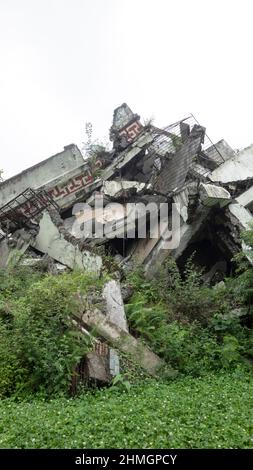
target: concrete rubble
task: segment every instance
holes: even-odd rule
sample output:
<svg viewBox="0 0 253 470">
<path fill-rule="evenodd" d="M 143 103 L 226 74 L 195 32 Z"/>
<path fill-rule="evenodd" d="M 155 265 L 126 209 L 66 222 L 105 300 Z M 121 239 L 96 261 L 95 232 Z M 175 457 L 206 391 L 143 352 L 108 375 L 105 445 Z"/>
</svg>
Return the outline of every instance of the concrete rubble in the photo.
<svg viewBox="0 0 253 470">
<path fill-rule="evenodd" d="M 249 229 L 253 218 L 253 144 L 240 151 L 234 151 L 224 139 L 214 145 L 207 136 L 205 127 L 201 126 L 192 115 L 161 129 L 149 124 L 142 124 L 140 116 L 132 112 L 126 102 L 115 110 L 109 136 L 113 147 L 109 151 L 100 147 L 91 158 L 84 157 L 75 144 L 65 146 L 63 151 L 0 183 L 0 269 L 19 262 L 29 267 L 39 263 L 55 274 L 70 269 L 80 269 L 99 278 L 103 270 L 104 258 L 109 255 L 113 257 L 120 270 L 126 272 L 141 264 L 147 277 L 153 277 L 166 258 L 170 255 L 176 259 L 179 267 L 183 267 L 187 257 L 196 252 L 196 264 L 204 269 L 203 280 L 211 285 L 229 274 L 232 268 L 232 258 L 239 251 L 248 249 L 240 242 L 240 231 Z M 119 360 L 117 349 L 127 351 L 137 358 L 140 347 L 142 351 L 141 365 L 152 374 L 161 361 L 138 340 L 129 334 L 119 280 L 112 279 L 105 284 L 102 294 L 103 310 L 89 308 L 79 319 L 84 328 L 90 329 L 96 327 L 104 345 L 91 353 L 82 366 L 85 374 L 104 383 L 119 371 Z M 172 237 L 164 233 L 173 233 L 172 202 L 176 205 L 179 223 L 174 234 L 178 242 L 176 246 L 168 242 Z M 155 235 L 152 233 L 157 215 L 160 223 Z M 162 214 L 162 207 L 166 206 L 167 214 Z"/>
</svg>

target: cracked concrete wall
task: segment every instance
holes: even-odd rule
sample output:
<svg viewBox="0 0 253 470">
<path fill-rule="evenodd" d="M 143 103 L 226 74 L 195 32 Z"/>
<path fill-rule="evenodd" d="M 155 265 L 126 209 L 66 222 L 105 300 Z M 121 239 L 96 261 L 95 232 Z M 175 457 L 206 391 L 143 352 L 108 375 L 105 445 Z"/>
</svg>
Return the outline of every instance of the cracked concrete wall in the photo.
<svg viewBox="0 0 253 470">
<path fill-rule="evenodd" d="M 76 145 L 70 145 L 65 147 L 63 152 L 61 152 L 41 162 L 6 180 L 0 184 L 0 207 L 7 203 L 29 187 L 33 189 L 41 188 L 41 186 L 45 185 L 69 171 L 82 165 L 84 162 L 81 152 Z"/>
<path fill-rule="evenodd" d="M 99 276 L 102 265 L 102 258 L 86 250 L 81 251 L 78 245 L 78 240 L 76 245 L 65 239 L 64 234 L 60 233 L 59 228 L 55 225 L 47 211 L 44 211 L 42 219 L 40 221 L 40 229 L 32 246 L 43 253 L 47 253 L 49 256 L 72 269 L 80 269 L 92 273 L 96 276 Z"/>
</svg>

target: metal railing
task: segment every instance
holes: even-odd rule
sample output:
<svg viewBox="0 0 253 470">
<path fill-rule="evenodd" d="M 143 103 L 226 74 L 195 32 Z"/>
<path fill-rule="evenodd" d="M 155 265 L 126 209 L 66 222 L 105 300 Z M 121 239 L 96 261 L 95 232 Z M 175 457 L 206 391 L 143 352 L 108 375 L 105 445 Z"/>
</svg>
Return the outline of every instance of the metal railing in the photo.
<svg viewBox="0 0 253 470">
<path fill-rule="evenodd" d="M 28 222 L 39 214 L 44 210 L 50 205 L 54 206 L 58 211 L 59 206 L 48 193 L 44 190 L 38 190 L 38 191 L 28 188 L 27 189 L 11 200 L 0 208 L 0 224 L 3 226 L 11 222 L 18 227 L 25 226 Z"/>
</svg>

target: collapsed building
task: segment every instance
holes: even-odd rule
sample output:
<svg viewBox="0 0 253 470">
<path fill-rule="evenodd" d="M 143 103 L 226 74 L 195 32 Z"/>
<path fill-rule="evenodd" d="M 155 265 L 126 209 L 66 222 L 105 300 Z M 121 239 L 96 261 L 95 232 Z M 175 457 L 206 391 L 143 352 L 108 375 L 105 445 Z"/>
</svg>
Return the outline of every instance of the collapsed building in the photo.
<svg viewBox="0 0 253 470">
<path fill-rule="evenodd" d="M 241 245 L 240 231 L 249 228 L 253 218 L 253 145 L 241 151 L 235 151 L 223 140 L 213 144 L 206 133 L 206 129 L 197 122 L 193 115 L 161 129 L 150 123 L 143 125 L 139 116 L 124 103 L 114 111 L 113 122 L 110 130 L 111 150 L 94 146 L 92 156 L 85 158 L 75 144 L 65 146 L 63 151 L 0 183 L 0 269 L 18 262 L 32 266 L 40 262 L 47 263 L 48 269 L 55 273 L 77 268 L 99 277 L 103 267 L 103 256 L 108 255 L 112 256 L 122 270 L 130 270 L 139 265 L 143 266 L 146 276 L 152 278 L 167 257 L 172 255 L 177 261 L 179 267 L 183 267 L 187 258 L 194 253 L 194 262 L 204 269 L 203 278 L 209 285 L 213 285 L 231 272 L 232 266 L 231 260 L 237 252 L 247 247 Z M 104 382 L 119 372 L 119 362 L 117 353 L 113 346 L 120 341 L 122 351 L 130 351 L 149 372 L 153 374 L 161 362 L 159 358 L 129 334 L 119 280 L 111 280 L 104 286 L 103 297 L 105 307 L 102 312 L 89 308 L 76 321 L 87 335 L 93 326 L 98 327 L 100 340 L 96 340 L 95 348 L 81 368 L 84 374 Z M 177 244 L 169 243 L 173 229 L 173 203 L 176 208 L 179 223 L 176 228 Z M 159 228 L 155 236 L 152 232 L 154 219 L 158 216 Z M 161 208 L 165 208 L 166 218 L 161 217 Z M 140 215 L 138 207 L 147 208 Z M 141 347 L 143 354 L 138 353 Z"/>
</svg>

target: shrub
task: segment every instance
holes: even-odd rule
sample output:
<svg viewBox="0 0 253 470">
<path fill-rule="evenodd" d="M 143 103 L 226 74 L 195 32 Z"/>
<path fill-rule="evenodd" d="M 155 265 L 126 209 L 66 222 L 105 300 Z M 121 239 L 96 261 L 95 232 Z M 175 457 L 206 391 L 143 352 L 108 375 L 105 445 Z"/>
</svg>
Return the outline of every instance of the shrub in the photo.
<svg viewBox="0 0 253 470">
<path fill-rule="evenodd" d="M 21 364 L 17 356 L 17 346 L 13 332 L 5 325 L 0 318 L 0 398 L 5 396 L 9 396 L 15 392 L 25 381 L 27 377 L 27 372 L 25 368 L 20 366 Z"/>
<path fill-rule="evenodd" d="M 223 314 L 229 312 L 230 308 L 226 293 L 223 289 L 213 289 L 203 284 L 201 272 L 196 270 L 190 258 L 186 264 L 185 269 L 183 274 L 181 274 L 174 259 L 169 257 L 166 262 L 161 268 L 156 277 L 150 280 L 143 281 L 143 274 L 140 270 L 130 276 L 129 281 L 135 286 L 135 290 L 141 294 L 147 303 L 157 303 L 166 305 L 167 314 L 171 320 L 179 320 L 184 323 L 196 320 L 204 325 L 208 324 L 209 320 L 215 313 L 219 313 Z"/>
<path fill-rule="evenodd" d="M 5 307 L 2 312 L 2 320 L 0 332 L 2 343 L 0 354 L 2 364 L 0 372 L 0 394 L 9 395 L 14 389 L 18 393 L 44 392 L 48 395 L 67 391 L 74 368 L 81 358 L 86 354 L 90 347 L 90 340 L 77 329 L 72 320 L 72 315 L 78 307 L 73 295 L 79 292 L 85 296 L 91 289 L 93 293 L 100 290 L 103 280 L 95 281 L 93 277 L 86 276 L 82 273 L 75 272 L 56 276 L 48 275 L 30 284 L 23 292 L 21 297 L 20 287 L 21 279 L 17 273 L 13 285 L 14 292 L 19 293 L 14 301 L 9 288 L 2 289 L 2 303 Z M 23 371 L 18 381 L 15 371 Z M 4 302 L 5 298 L 9 302 L 7 311 Z"/>
<path fill-rule="evenodd" d="M 143 281 L 143 275 L 140 270 L 130 276 L 130 282 L 136 286 L 136 292 L 126 309 L 132 331 L 141 336 L 157 354 L 164 358 L 167 363 L 181 373 L 193 375 L 200 375 L 211 370 L 218 370 L 222 368 L 233 368 L 236 363 L 242 362 L 243 356 L 250 356 L 253 350 L 251 340 L 251 330 L 241 325 L 240 319 L 237 314 L 233 312 L 232 308 L 238 305 L 235 300 L 232 284 L 220 289 L 210 288 L 203 284 L 200 272 L 196 271 L 190 259 L 186 265 L 183 275 L 181 275 L 174 259 L 169 259 L 155 279 Z"/>
</svg>

